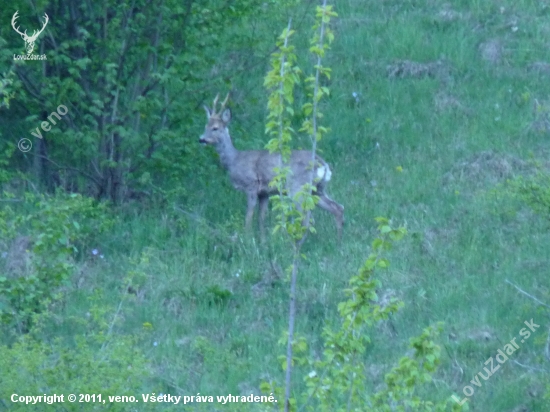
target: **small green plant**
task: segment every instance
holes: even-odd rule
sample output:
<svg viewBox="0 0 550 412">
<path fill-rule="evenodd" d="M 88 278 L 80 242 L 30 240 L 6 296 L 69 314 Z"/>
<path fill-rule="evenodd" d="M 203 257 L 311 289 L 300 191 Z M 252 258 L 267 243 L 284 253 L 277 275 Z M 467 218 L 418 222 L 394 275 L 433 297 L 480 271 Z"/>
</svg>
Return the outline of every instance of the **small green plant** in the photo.
<svg viewBox="0 0 550 412">
<path fill-rule="evenodd" d="M 540 171 L 534 176 L 529 178 L 521 177 L 516 178 L 507 182 L 507 189 L 520 200 L 531 208 L 534 212 L 539 214 L 548 219 L 550 219 L 550 174 Z"/>
<path fill-rule="evenodd" d="M 13 345 L 0 345 L 0 370 L 7 371 L 0 376 L 0 405 L 8 406 L 11 411 L 57 411 L 62 404 L 65 411 L 81 411 L 85 402 L 87 410 L 103 410 L 108 403 L 111 410 L 131 410 L 129 404 L 109 402 L 109 396 L 128 395 L 137 396 L 144 391 L 144 382 L 150 374 L 150 367 L 145 356 L 138 348 L 139 336 L 113 333 L 116 326 L 120 321 L 125 300 L 134 298 L 126 292 L 127 287 L 132 281 L 134 271 L 129 273 L 123 282 L 121 301 L 116 309 L 108 304 L 100 292 L 96 291 L 89 298 L 90 306 L 85 316 L 70 316 L 63 319 L 63 323 L 71 328 L 71 339 L 61 336 L 51 336 L 52 324 L 59 324 L 59 317 L 46 309 L 39 314 L 33 314 L 28 333 L 19 336 Z M 12 394 L 21 395 L 49 395 L 56 394 L 64 396 L 64 402 L 49 404 L 47 400 L 32 405 L 19 402 L 12 402 Z M 75 401 L 68 401 L 68 394 L 76 394 Z M 91 398 L 80 398 L 88 393 Z"/>
<path fill-rule="evenodd" d="M 24 271 L 15 272 L 8 267 L 4 267 L 4 273 L 0 272 L 0 324 L 16 326 L 20 332 L 28 331 L 33 313 L 38 313 L 52 302 L 61 299 L 59 288 L 68 282 L 75 267 L 75 255 L 79 251 L 77 245 L 84 244 L 98 234 L 110 228 L 113 222 L 108 216 L 104 204 L 97 204 L 91 199 L 75 194 L 68 195 L 58 192 L 54 197 L 45 196 L 37 197 L 27 193 L 27 202 L 33 205 L 31 213 L 16 215 L 12 210 L 9 214 L 10 222 L 6 220 L 11 209 L 5 209 L 0 218 L 0 226 L 6 238 L 13 242 L 27 238 L 29 264 Z M 21 259 L 21 256 L 14 256 L 13 259 Z M 27 233 L 24 238 L 19 232 Z"/>
<path fill-rule="evenodd" d="M 375 271 L 389 268 L 389 260 L 383 257 L 383 253 L 391 249 L 393 242 L 400 240 L 406 233 L 404 228 L 393 229 L 386 218 L 377 218 L 379 237 L 372 242 L 372 251 L 357 275 L 353 276 L 349 282 L 349 288 L 345 291 L 348 299 L 338 305 L 340 320 L 340 326 L 335 330 L 327 326 L 323 331 L 324 348 L 320 359 L 312 359 L 309 354 L 306 340 L 302 337 L 295 337 L 293 344 L 294 355 L 291 364 L 307 367 L 309 371 L 304 377 L 306 389 L 299 397 L 289 399 L 290 410 L 324 411 L 328 412 L 343 411 L 445 411 L 449 410 L 460 411 L 460 406 L 449 400 L 439 403 L 423 400 L 417 394 L 420 388 L 432 380 L 432 376 L 440 362 L 441 349 L 434 341 L 441 329 L 441 325 L 427 327 L 419 337 L 410 338 L 410 347 L 413 351 L 412 355 L 401 358 L 396 366 L 385 375 L 385 387 L 372 394 L 367 390 L 370 386 L 365 371 L 364 356 L 370 340 L 369 331 L 380 322 L 386 321 L 403 306 L 403 302 L 392 297 L 381 303 L 377 291 L 382 286 L 374 277 Z M 279 397 L 283 397 L 283 388 L 273 382 L 264 382 L 261 387 L 265 393 L 275 393 Z M 288 367 L 284 361 L 283 368 Z M 282 343 L 287 341 L 285 336 Z"/>
<path fill-rule="evenodd" d="M 511 217 L 515 216 L 517 212 L 526 206 L 534 212 L 546 219 L 550 220 L 550 174 L 535 162 L 536 173 L 529 175 L 521 175 L 517 176 L 497 185 L 492 189 L 487 192 L 487 199 L 494 200 L 494 213 L 502 216 Z"/>
</svg>

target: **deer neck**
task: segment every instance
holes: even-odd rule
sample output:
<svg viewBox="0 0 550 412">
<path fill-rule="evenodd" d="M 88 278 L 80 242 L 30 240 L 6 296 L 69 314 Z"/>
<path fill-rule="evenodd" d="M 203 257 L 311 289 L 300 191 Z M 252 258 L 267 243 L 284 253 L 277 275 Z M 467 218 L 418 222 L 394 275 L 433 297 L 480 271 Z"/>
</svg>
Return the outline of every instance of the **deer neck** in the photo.
<svg viewBox="0 0 550 412">
<path fill-rule="evenodd" d="M 229 135 L 228 134 L 228 138 L 224 140 L 217 144 L 216 148 L 218 153 L 220 157 L 220 160 L 224 168 L 230 170 L 233 165 L 235 164 L 235 160 L 237 156 L 239 151 L 235 148 Z"/>
</svg>

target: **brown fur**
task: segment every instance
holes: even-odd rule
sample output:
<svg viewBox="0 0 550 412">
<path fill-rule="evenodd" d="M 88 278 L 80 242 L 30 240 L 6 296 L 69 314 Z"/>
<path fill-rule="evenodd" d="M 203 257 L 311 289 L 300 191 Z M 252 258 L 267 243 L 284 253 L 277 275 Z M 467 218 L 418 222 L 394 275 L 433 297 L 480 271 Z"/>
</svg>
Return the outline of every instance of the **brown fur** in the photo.
<svg viewBox="0 0 550 412">
<path fill-rule="evenodd" d="M 260 228 L 263 236 L 264 230 L 263 225 L 270 195 L 278 193 L 268 185 L 275 176 L 274 168 L 281 165 L 281 154 L 270 153 L 266 150 L 256 150 L 240 151 L 235 148 L 229 135 L 228 126 L 231 119 L 231 113 L 229 109 L 224 109 L 227 98 L 218 113 L 214 112 L 218 97 L 215 98 L 213 110 L 205 106 L 208 120 L 204 133 L 200 138 L 200 143 L 213 145 L 219 154 L 222 165 L 227 169 L 233 186 L 247 195 L 248 207 L 246 217 L 246 227 L 249 229 L 255 208 L 259 201 L 260 213 Z M 327 163 L 321 157 L 316 156 L 315 167 L 311 167 L 311 151 L 300 150 L 291 152 L 290 163 L 291 173 L 287 181 L 287 188 L 291 196 L 297 193 L 303 185 L 312 181 L 312 173 L 317 177 L 313 180 L 319 200 L 318 206 L 334 215 L 336 222 L 338 235 L 340 238 L 344 221 L 343 212 L 345 208 L 328 197 L 325 192 L 326 185 L 330 179 L 331 172 Z"/>
</svg>

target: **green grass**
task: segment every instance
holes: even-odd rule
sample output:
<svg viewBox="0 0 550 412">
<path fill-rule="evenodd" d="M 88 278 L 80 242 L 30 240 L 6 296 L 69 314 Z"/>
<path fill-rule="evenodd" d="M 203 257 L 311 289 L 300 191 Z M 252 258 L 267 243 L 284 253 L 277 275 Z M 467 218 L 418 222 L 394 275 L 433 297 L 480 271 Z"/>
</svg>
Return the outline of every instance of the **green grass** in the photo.
<svg viewBox="0 0 550 412">
<path fill-rule="evenodd" d="M 484 362 L 521 330 L 524 321 L 532 318 L 542 327 L 470 398 L 470 411 L 511 411 L 523 404 L 530 411 L 544 411 L 541 386 L 548 383 L 548 375 L 513 363 L 548 369 L 543 359 L 548 316 L 531 300 L 504 282 L 508 279 L 548 303 L 548 247 L 550 236 L 548 221 L 504 197 L 489 195 L 497 184 L 527 171 L 503 166 L 503 159 L 546 159 L 550 149 L 550 136 L 527 130 L 533 119 L 533 100 L 547 101 L 550 90 L 548 78 L 527 69 L 535 61 L 550 61 L 549 7 L 526 1 L 350 1 L 337 4 L 336 40 L 324 64 L 332 68 L 331 96 L 323 105 L 324 123 L 333 130 L 319 145 L 334 171 L 329 193 L 346 207 L 346 225 L 342 245 L 338 248 L 332 217 L 319 211 L 315 215 L 318 234 L 309 238 L 303 250 L 308 260 L 300 266 L 297 331 L 307 337 L 313 356 L 320 351 L 322 326 L 336 321 L 336 305 L 342 298 L 347 279 L 354 274 L 368 255 L 377 216 L 386 216 L 407 227 L 409 234 L 390 254 L 391 270 L 379 274 L 385 291 L 390 289 L 405 302 L 405 308 L 391 320 L 392 328 L 380 326 L 372 331 L 373 341 L 366 357 L 373 388 L 382 382 L 384 373 L 405 353 L 408 339 L 436 320 L 446 322 L 440 343 L 445 347 L 443 362 L 427 395 L 439 398 L 462 394 L 462 389 L 484 366 Z M 124 304 L 116 333 L 132 333 L 150 323 L 140 348 L 151 361 L 156 391 L 216 395 L 256 391 L 261 380 L 282 376 L 277 358 L 285 350 L 276 343 L 287 327 L 288 283 L 285 271 L 290 262 L 285 242 L 275 235 L 265 247 L 243 231 L 245 198 L 232 189 L 223 171 L 214 167 L 209 185 L 195 189 L 182 207 L 202 217 L 198 221 L 176 210 L 123 212 L 115 230 L 101 242 L 105 260 L 84 266 L 78 288 L 70 291 L 59 314 L 62 318 L 85 313 L 92 290 L 104 290 L 106 304 L 115 308 L 126 290 L 122 280 L 129 269 L 140 272 L 132 285 L 137 294 Z M 234 87 L 251 91 L 236 108 L 232 134 L 238 148 L 260 148 L 267 140 L 263 133 L 265 94 L 261 89 L 264 66 L 234 78 Z M 448 73 L 433 77 L 388 78 L 386 67 L 401 60 L 427 63 L 441 59 L 445 62 Z M 479 45 L 492 39 L 500 41 L 504 50 L 500 62 L 483 61 Z M 493 157 L 474 166 L 474 160 L 483 152 L 490 151 Z M 438 12 L 450 9 L 459 14 L 448 22 Z M 54 333 L 71 334 L 71 329 L 61 321 Z M 437 104 L 439 98 L 455 99 L 458 105 Z M 130 263 L 146 252 L 148 263 Z M 353 105 L 351 92 L 360 93 L 361 103 Z M 305 20 L 300 37 L 309 34 Z M 540 388 L 534 397 L 527 392 Z"/>
</svg>

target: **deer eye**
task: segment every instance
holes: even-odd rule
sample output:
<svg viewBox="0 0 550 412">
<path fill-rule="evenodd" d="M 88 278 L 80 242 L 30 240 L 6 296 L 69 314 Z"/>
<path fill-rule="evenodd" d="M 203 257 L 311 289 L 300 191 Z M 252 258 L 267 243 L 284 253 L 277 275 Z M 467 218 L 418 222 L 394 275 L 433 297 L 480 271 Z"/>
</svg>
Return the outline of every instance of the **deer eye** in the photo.
<svg viewBox="0 0 550 412">
<path fill-rule="evenodd" d="M 212 129 L 212 131 L 217 131 L 218 130 L 218 126 L 213 126 Z"/>
</svg>

